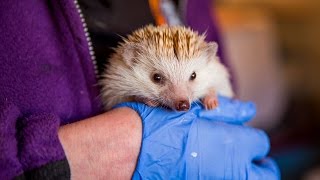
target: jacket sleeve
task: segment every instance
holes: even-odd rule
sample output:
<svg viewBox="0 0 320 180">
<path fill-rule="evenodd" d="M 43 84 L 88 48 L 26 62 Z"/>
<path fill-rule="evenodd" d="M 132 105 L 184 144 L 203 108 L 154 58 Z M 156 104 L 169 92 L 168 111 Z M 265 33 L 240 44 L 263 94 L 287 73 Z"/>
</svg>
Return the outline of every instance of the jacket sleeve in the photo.
<svg viewBox="0 0 320 180">
<path fill-rule="evenodd" d="M 19 108 L 7 100 L 2 100 L 0 104 L 0 168 L 0 179 L 70 179 L 70 169 L 63 150 L 58 138 L 57 132 L 60 125 L 60 121 L 58 117 L 52 114 L 45 113 L 33 114 L 25 117 L 20 111 Z"/>
<path fill-rule="evenodd" d="M 18 139 L 20 150 L 19 159 L 23 168 L 25 172 L 25 177 L 28 179 L 70 179 L 70 170 L 69 165 L 58 137 L 58 131 L 60 124 L 60 120 L 58 116 L 54 114 L 48 113 L 37 113 L 27 116 L 23 117 L 19 120 L 18 125 Z"/>
<path fill-rule="evenodd" d="M 19 116 L 20 116 L 20 112 L 18 108 L 12 104 L 7 102 L 3 100 L 2 103 L 0 100 L 0 179 L 11 179 L 22 174 L 23 172 L 22 166 L 19 160 L 18 155 L 18 149 L 16 137 L 16 122 Z"/>
</svg>

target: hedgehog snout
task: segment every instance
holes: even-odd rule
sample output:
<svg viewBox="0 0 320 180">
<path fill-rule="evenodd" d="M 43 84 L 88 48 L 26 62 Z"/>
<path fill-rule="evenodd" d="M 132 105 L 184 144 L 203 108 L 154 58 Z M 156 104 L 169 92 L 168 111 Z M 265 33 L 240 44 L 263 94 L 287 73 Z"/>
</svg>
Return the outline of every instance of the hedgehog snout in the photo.
<svg viewBox="0 0 320 180">
<path fill-rule="evenodd" d="M 179 100 L 175 102 L 175 109 L 178 111 L 185 111 L 189 110 L 190 106 L 190 104 L 188 100 Z"/>
</svg>

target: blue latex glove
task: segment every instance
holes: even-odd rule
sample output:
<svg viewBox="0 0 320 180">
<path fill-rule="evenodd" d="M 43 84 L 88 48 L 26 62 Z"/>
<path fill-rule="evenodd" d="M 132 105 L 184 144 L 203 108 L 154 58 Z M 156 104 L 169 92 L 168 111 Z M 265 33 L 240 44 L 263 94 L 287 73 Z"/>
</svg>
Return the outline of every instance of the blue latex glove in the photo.
<svg viewBox="0 0 320 180">
<path fill-rule="evenodd" d="M 116 107 L 130 107 L 139 113 L 143 122 L 143 140 L 138 163 L 132 179 L 221 179 L 262 179 L 271 180 L 280 178 L 279 171 L 275 163 L 270 159 L 265 157 L 269 150 L 269 143 L 268 138 L 264 132 L 243 125 L 241 124 L 251 119 L 255 114 L 255 106 L 251 103 L 247 103 L 222 97 L 219 97 L 219 107 L 214 110 L 207 111 L 198 103 L 193 103 L 191 109 L 187 112 L 177 112 L 163 108 L 153 108 L 141 103 L 132 102 L 120 104 Z"/>
</svg>

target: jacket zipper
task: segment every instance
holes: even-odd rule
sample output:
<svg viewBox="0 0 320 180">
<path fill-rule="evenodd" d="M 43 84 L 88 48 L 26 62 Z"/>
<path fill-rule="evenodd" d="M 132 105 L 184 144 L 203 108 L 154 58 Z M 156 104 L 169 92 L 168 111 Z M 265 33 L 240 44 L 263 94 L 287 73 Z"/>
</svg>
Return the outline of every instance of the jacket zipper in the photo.
<svg viewBox="0 0 320 180">
<path fill-rule="evenodd" d="M 96 59 L 94 51 L 92 44 L 91 38 L 89 33 L 88 30 L 87 23 L 86 25 L 85 19 L 79 4 L 78 0 L 74 0 L 74 3 L 78 13 L 81 20 L 83 29 L 85 33 L 86 38 L 89 51 L 93 65 L 94 69 L 94 72 L 97 79 L 98 77 L 98 68 Z"/>
</svg>

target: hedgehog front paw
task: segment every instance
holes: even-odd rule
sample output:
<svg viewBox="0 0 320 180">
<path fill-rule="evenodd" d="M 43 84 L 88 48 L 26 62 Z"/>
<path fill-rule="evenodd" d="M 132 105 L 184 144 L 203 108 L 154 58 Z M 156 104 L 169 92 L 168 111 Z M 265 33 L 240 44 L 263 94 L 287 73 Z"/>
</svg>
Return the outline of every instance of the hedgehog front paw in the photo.
<svg viewBox="0 0 320 180">
<path fill-rule="evenodd" d="M 213 95 L 215 96 L 211 95 L 209 95 L 205 96 L 202 100 L 202 102 L 206 109 L 209 110 L 215 109 L 218 105 L 219 101 L 218 103 L 218 99 L 217 96 Z"/>
</svg>

